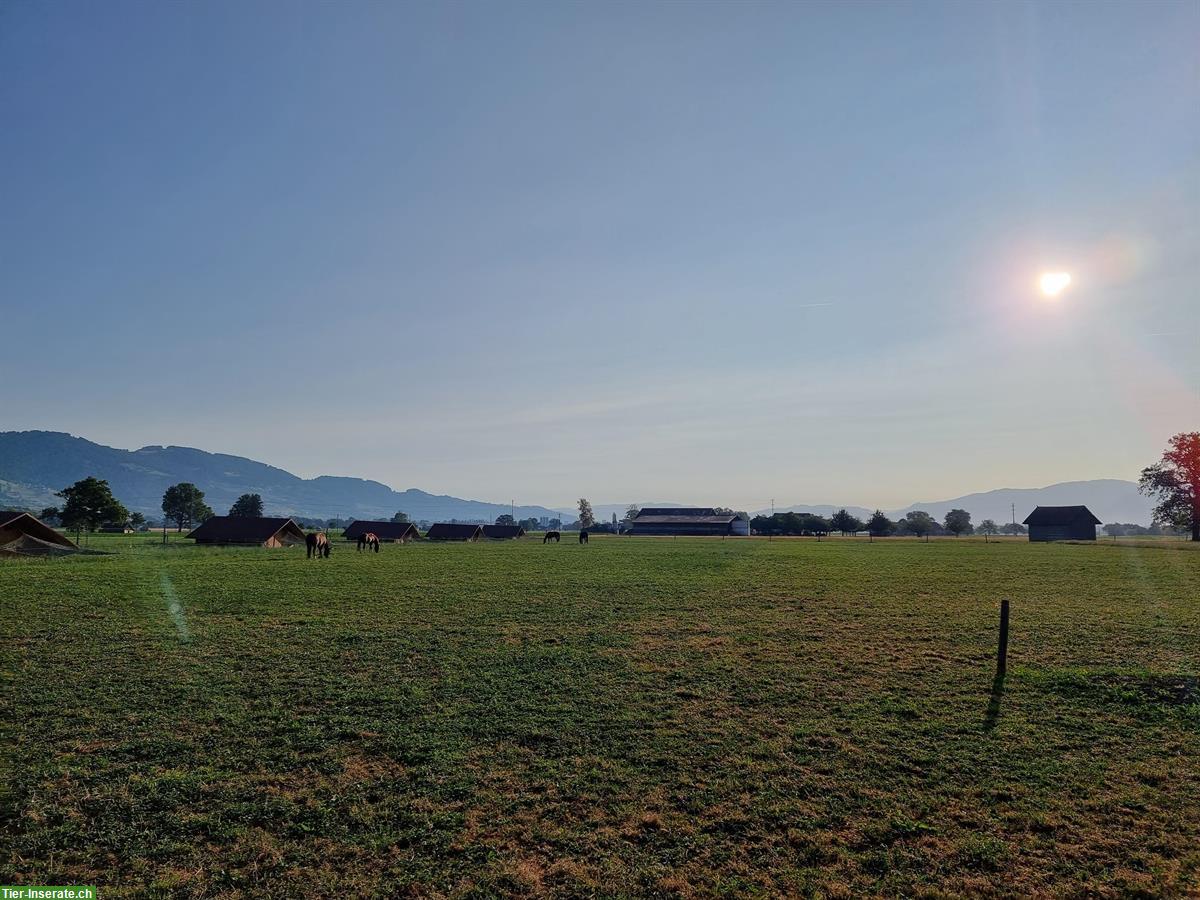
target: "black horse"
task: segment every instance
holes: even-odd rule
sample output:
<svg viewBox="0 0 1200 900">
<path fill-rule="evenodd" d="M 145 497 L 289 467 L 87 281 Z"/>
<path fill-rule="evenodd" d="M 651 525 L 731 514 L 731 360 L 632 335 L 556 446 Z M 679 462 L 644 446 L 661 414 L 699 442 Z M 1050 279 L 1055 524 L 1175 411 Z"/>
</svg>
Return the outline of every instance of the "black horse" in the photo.
<svg viewBox="0 0 1200 900">
<path fill-rule="evenodd" d="M 589 544 L 589 533 L 585 530 L 581 530 L 579 533 L 579 540 L 578 538 L 580 544 Z"/>
<path fill-rule="evenodd" d="M 544 544 L 552 540 L 557 543 L 560 541 L 561 536 L 559 531 L 547 531 L 544 536 L 543 541 Z"/>
<path fill-rule="evenodd" d="M 323 533 L 314 532 L 306 534 L 305 541 L 307 554 L 307 558 L 311 559 L 315 556 L 319 558 L 327 558 L 330 556 L 331 546 L 327 536 Z"/>
</svg>

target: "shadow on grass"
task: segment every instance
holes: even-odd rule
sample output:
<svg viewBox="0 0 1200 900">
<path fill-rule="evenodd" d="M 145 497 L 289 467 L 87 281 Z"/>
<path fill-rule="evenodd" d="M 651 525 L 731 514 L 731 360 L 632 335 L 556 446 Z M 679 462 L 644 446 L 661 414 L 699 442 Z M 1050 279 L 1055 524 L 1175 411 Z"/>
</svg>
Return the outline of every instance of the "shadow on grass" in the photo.
<svg viewBox="0 0 1200 900">
<path fill-rule="evenodd" d="M 989 731 L 994 728 L 999 717 L 1004 689 L 1005 675 L 997 673 L 994 678 L 992 685 L 990 698 L 986 712 L 983 726 L 985 731 Z"/>
</svg>

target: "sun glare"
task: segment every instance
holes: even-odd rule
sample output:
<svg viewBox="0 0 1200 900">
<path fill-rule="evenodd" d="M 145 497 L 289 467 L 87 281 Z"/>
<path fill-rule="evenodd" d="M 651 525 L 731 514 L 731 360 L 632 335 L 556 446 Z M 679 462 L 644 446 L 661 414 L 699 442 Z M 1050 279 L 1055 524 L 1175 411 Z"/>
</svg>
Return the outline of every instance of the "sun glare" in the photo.
<svg viewBox="0 0 1200 900">
<path fill-rule="evenodd" d="M 1058 272 L 1046 272 L 1041 275 L 1039 281 L 1039 286 L 1043 295 L 1050 298 L 1057 298 L 1071 283 L 1072 279 L 1070 273 L 1060 271 Z"/>
</svg>

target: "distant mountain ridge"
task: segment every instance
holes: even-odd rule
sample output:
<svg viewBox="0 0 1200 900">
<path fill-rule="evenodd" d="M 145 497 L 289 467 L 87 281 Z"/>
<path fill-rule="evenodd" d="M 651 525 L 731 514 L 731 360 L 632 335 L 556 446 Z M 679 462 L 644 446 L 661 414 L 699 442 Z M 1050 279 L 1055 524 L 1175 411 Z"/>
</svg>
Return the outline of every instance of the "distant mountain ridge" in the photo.
<svg viewBox="0 0 1200 900">
<path fill-rule="evenodd" d="M 510 511 L 510 506 L 428 493 L 417 489 L 397 491 L 377 481 L 328 475 L 306 480 L 274 466 L 241 457 L 182 447 L 152 445 L 131 451 L 112 448 L 56 431 L 0 432 L 0 505 L 38 508 L 61 503 L 54 492 L 90 474 L 108 481 L 115 495 L 129 510 L 160 517 L 162 495 L 169 485 L 183 481 L 192 482 L 205 492 L 206 502 L 218 513 L 224 514 L 241 493 L 261 493 L 267 515 L 388 519 L 399 510 L 416 520 L 481 519 L 490 521 Z M 517 506 L 517 518 L 559 516 L 554 510 L 539 506 Z"/>
<path fill-rule="evenodd" d="M 947 500 L 914 503 L 899 509 L 883 510 L 889 517 L 895 519 L 915 510 L 924 510 L 940 521 L 950 509 L 959 508 L 968 510 L 975 525 L 988 517 L 1001 524 L 1011 521 L 1015 512 L 1016 521 L 1020 522 L 1037 506 L 1087 505 L 1104 523 L 1116 522 L 1149 525 L 1152 518 L 1153 501 L 1139 493 L 1135 482 L 1116 479 L 1096 479 L 1058 483 L 1038 488 L 1007 488 L 971 494 Z M 841 508 L 835 505 L 779 507 L 777 511 L 813 512 L 826 517 Z M 862 507 L 846 506 L 847 511 L 860 518 L 869 517 L 873 512 Z M 755 514 L 771 514 L 767 508 Z"/>
</svg>

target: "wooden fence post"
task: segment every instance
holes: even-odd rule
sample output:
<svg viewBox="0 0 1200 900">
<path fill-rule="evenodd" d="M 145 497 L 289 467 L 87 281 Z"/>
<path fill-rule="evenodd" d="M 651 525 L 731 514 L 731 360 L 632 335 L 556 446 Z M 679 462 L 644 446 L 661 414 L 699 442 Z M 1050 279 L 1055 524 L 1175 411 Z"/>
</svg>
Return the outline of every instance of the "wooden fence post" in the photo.
<svg viewBox="0 0 1200 900">
<path fill-rule="evenodd" d="M 997 678 L 1004 678 L 1006 674 L 1009 630 L 1010 601 L 1006 598 L 1001 600 L 999 643 L 997 661 Z"/>
</svg>

